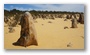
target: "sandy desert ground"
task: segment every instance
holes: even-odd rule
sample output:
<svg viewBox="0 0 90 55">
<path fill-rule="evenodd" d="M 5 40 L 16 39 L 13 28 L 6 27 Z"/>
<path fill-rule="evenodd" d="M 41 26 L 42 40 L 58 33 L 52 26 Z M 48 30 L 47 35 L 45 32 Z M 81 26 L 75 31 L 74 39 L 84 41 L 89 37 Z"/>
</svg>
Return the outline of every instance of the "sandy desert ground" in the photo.
<svg viewBox="0 0 90 55">
<path fill-rule="evenodd" d="M 71 21 L 70 20 L 64 21 L 64 19 L 62 19 L 58 18 L 54 20 L 48 19 L 45 20 L 41 19 L 36 19 L 37 23 L 34 23 L 36 29 L 37 35 L 38 46 L 34 46 L 34 45 L 27 47 L 26 48 L 21 46 L 15 46 L 11 44 L 15 42 L 16 42 L 20 36 L 20 32 L 21 28 L 20 30 L 21 27 L 19 25 L 16 27 L 14 27 L 15 31 L 16 32 L 11 33 L 7 32 L 10 30 L 8 30 L 8 26 L 6 27 L 4 27 L 4 48 L 7 49 L 84 49 L 84 24 L 78 24 L 78 28 L 73 28 L 75 29 L 71 28 L 70 29 L 71 25 Z M 69 27 L 68 28 L 69 29 L 64 29 L 65 26 Z M 48 23 L 50 21 L 53 23 Z"/>
</svg>

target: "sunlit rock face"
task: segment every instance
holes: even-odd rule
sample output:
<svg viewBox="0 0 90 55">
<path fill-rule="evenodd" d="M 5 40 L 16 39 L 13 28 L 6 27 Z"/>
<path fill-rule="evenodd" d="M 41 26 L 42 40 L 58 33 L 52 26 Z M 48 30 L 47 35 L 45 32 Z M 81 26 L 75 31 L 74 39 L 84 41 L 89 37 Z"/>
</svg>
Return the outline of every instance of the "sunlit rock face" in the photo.
<svg viewBox="0 0 90 55">
<path fill-rule="evenodd" d="M 71 28 L 77 28 L 77 19 L 76 18 L 72 18 L 72 24 Z"/>
<path fill-rule="evenodd" d="M 36 37 L 37 39 L 37 37 L 34 25 L 32 16 L 31 15 L 29 12 L 25 12 L 21 18 L 20 25 L 21 23 L 21 28 L 20 37 L 17 42 L 13 43 L 15 45 L 25 46 L 26 47 L 32 45 L 38 45 L 37 41 Z"/>
</svg>

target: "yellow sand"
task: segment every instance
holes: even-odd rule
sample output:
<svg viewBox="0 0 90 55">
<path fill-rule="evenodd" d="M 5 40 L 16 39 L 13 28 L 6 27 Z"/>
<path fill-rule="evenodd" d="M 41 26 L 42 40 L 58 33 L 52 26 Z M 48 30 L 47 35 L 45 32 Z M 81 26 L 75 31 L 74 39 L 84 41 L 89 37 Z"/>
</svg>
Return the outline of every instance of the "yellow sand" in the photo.
<svg viewBox="0 0 90 55">
<path fill-rule="evenodd" d="M 64 21 L 64 19 L 58 19 L 58 18 L 54 20 L 49 19 L 43 20 L 44 19 L 39 19 L 35 20 L 38 22 L 33 24 L 35 24 L 35 26 L 37 34 L 37 36 L 38 46 L 34 46 L 34 45 L 27 47 L 26 48 L 21 46 L 15 46 L 11 44 L 15 42 L 19 39 L 20 35 L 21 26 L 20 28 L 20 26 L 14 27 L 15 31 L 16 32 L 11 33 L 7 32 L 10 31 L 7 29 L 9 28 L 5 26 L 4 29 L 4 48 L 7 49 L 84 49 L 84 24 L 78 24 L 78 28 L 73 29 L 69 27 L 71 27 L 71 21 L 70 20 Z M 64 28 L 66 26 L 70 29 L 64 29 Z M 68 48 L 67 46 L 70 42 L 70 46 Z M 48 23 L 48 21 L 50 21 L 53 23 Z"/>
</svg>

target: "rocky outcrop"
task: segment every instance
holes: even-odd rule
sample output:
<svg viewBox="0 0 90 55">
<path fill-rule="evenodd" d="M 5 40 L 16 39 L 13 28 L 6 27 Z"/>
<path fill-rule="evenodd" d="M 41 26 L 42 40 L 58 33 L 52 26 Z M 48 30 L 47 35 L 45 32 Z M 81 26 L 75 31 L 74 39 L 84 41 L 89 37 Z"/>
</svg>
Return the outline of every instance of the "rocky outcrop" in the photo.
<svg viewBox="0 0 90 55">
<path fill-rule="evenodd" d="M 80 15 L 79 18 L 78 22 L 81 22 L 79 23 L 84 24 L 84 15 L 82 14 L 78 14 Z"/>
<path fill-rule="evenodd" d="M 77 19 L 75 18 L 72 19 L 72 24 L 71 28 L 77 28 Z"/>
<path fill-rule="evenodd" d="M 18 42 L 13 43 L 13 45 L 18 45 L 26 47 L 32 45 L 38 45 L 37 41 L 37 37 L 34 25 L 32 16 L 31 15 L 29 12 L 26 12 L 22 17 L 20 22 L 21 24 L 21 29 L 20 38 L 16 41 Z"/>
</svg>

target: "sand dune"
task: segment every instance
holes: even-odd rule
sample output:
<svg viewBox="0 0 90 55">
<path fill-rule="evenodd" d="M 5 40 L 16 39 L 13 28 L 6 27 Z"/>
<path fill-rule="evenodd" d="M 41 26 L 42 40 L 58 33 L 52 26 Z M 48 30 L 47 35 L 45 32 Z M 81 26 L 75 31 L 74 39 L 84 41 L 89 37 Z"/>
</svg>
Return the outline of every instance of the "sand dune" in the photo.
<svg viewBox="0 0 90 55">
<path fill-rule="evenodd" d="M 84 49 L 84 24 L 78 24 L 78 28 L 73 28 L 75 29 L 71 28 L 70 29 L 71 25 L 71 21 L 70 20 L 64 21 L 64 19 L 63 19 L 58 18 L 54 20 L 48 19 L 42 20 L 44 19 L 35 19 L 37 20 L 34 20 L 38 22 L 34 23 L 36 29 L 37 35 L 38 46 L 34 46 L 34 45 L 27 47 L 26 48 L 21 46 L 15 46 L 11 44 L 15 42 L 16 42 L 20 36 L 20 31 L 21 27 L 20 26 L 14 27 L 15 31 L 16 32 L 11 33 L 7 32 L 10 30 L 8 30 L 8 26 L 6 27 L 4 27 L 4 48 L 7 49 Z M 69 27 L 68 28 L 69 29 L 64 29 L 65 26 Z"/>
</svg>

